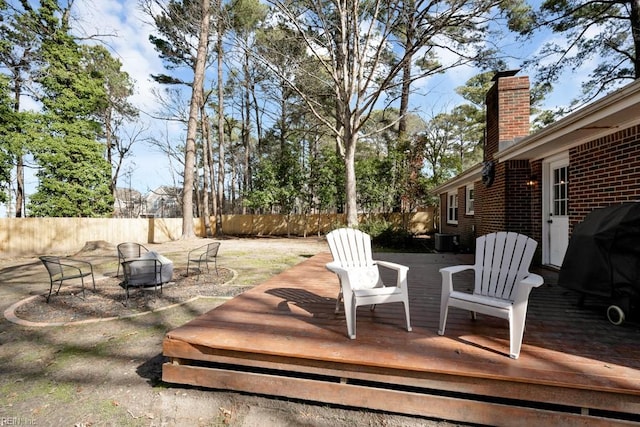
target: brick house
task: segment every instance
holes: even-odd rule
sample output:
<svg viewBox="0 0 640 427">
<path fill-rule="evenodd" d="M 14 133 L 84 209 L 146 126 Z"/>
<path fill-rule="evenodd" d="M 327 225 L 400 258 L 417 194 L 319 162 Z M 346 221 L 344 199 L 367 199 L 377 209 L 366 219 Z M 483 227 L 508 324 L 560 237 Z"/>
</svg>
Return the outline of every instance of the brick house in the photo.
<svg viewBox="0 0 640 427">
<path fill-rule="evenodd" d="M 498 72 L 494 78 L 495 83 L 486 96 L 487 122 L 484 162 L 455 177 L 432 191 L 440 200 L 440 233 L 459 239 L 460 248 L 472 250 L 476 236 L 496 231 L 514 231 L 526 234 L 539 241 L 537 259 L 540 264 L 556 267 L 561 266 L 572 228 L 594 209 L 631 201 L 640 201 L 640 81 L 636 81 L 530 135 L 529 80 L 527 76 L 516 76 L 517 71 Z"/>
</svg>

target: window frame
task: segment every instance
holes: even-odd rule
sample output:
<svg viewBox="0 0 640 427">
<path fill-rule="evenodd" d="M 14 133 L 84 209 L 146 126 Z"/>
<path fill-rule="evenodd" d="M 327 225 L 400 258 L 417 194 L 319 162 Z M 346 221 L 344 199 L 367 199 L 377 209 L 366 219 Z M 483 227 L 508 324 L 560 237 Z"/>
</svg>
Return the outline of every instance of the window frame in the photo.
<svg viewBox="0 0 640 427">
<path fill-rule="evenodd" d="M 458 205 L 459 207 L 458 192 L 456 191 L 447 193 L 447 203 L 446 210 L 447 224 L 458 224 Z"/>
<path fill-rule="evenodd" d="M 465 214 L 472 216 L 474 215 L 475 205 L 475 184 L 470 184 L 465 187 Z"/>
</svg>

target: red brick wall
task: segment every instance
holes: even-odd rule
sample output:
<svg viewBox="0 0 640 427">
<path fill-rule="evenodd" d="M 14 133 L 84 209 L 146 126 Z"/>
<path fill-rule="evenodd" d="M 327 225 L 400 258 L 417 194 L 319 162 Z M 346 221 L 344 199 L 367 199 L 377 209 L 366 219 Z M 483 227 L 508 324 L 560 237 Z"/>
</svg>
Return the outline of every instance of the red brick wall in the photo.
<svg viewBox="0 0 640 427">
<path fill-rule="evenodd" d="M 617 132 L 611 135 L 589 142 L 570 150 L 569 181 L 570 213 L 570 225 L 572 230 L 574 225 L 582 221 L 587 214 L 596 208 L 627 202 L 640 200 L 640 126 L 635 126 Z"/>
<path fill-rule="evenodd" d="M 529 81 L 528 76 L 523 76 L 517 77 L 512 77 L 499 79 L 498 83 L 499 87 L 499 130 L 500 128 L 499 142 L 511 142 L 519 139 L 530 134 L 530 104 Z"/>
<path fill-rule="evenodd" d="M 530 202 L 530 232 L 529 236 L 539 242 L 538 251 L 541 251 L 542 243 L 542 179 L 542 160 L 538 160 L 530 163 L 530 167 L 531 177 L 535 177 L 536 181 L 534 184 L 529 186 Z"/>
<path fill-rule="evenodd" d="M 477 236 L 497 231 L 516 231 L 529 234 L 533 231 L 532 225 L 531 188 L 526 184 L 531 174 L 528 161 L 509 161 L 495 164 L 495 177 L 491 186 L 486 187 L 479 181 L 475 183 L 475 211 L 473 216 L 466 214 L 466 191 L 464 187 L 458 189 L 458 225 L 446 224 L 446 194 L 441 199 L 442 214 L 441 232 L 459 234 L 461 248 L 473 248 Z M 529 78 L 525 76 L 501 76 L 486 95 L 487 121 L 487 135 L 484 154 L 485 160 L 492 160 L 494 155 L 499 149 L 501 143 L 514 142 L 528 135 L 530 127 L 529 121 L 530 109 Z"/>
<path fill-rule="evenodd" d="M 495 163 L 495 178 L 491 187 L 486 187 L 479 181 L 475 183 L 475 216 L 465 216 L 465 188 L 458 189 L 459 201 L 458 225 L 446 225 L 446 194 L 441 197 L 442 232 L 461 235 L 461 248 L 472 248 L 476 236 L 501 230 L 521 232 L 528 235 L 538 241 L 538 260 L 542 249 L 542 229 L 543 225 L 542 206 L 543 160 L 515 160 Z M 604 207 L 625 202 L 640 201 L 640 124 L 586 143 L 569 150 L 569 209 L 571 229 L 595 208 Z M 502 77 L 487 94 L 487 138 L 485 148 L 485 160 L 491 160 L 502 142 L 519 139 L 529 133 L 529 106 L 528 79 L 524 77 Z M 526 185 L 532 176 L 536 178 L 535 185 Z"/>
<path fill-rule="evenodd" d="M 527 185 L 531 175 L 529 161 L 525 160 L 507 161 L 506 168 L 506 188 L 505 192 L 507 199 L 505 223 L 505 231 L 514 231 L 531 236 L 531 209 L 532 205 L 531 188 Z"/>
<path fill-rule="evenodd" d="M 502 162 L 495 165 L 495 177 L 491 186 L 486 187 L 482 184 L 477 197 L 480 201 L 481 209 L 476 211 L 477 231 L 478 235 L 482 235 L 493 232 L 505 230 L 506 220 L 506 196 L 505 192 L 506 188 L 506 163 Z"/>
<path fill-rule="evenodd" d="M 525 76 L 500 77 L 486 95 L 487 121 L 487 136 L 484 155 L 485 160 L 492 160 L 493 156 L 499 149 L 499 143 L 512 142 L 528 135 L 530 130 L 530 105 L 529 78 Z"/>
<path fill-rule="evenodd" d="M 533 236 L 535 231 L 533 221 L 540 221 L 532 205 L 533 199 L 540 200 L 540 186 L 530 186 L 526 184 L 534 172 L 528 161 L 510 161 L 495 163 L 495 180 L 489 188 L 479 183 L 476 188 L 475 216 L 471 221 L 475 227 L 475 233 L 461 233 L 463 245 L 467 238 L 472 239 L 476 236 L 498 231 L 514 231 Z M 487 93 L 486 101 L 487 111 L 487 137 L 485 147 L 485 160 L 491 160 L 502 144 L 514 143 L 530 133 L 530 105 L 529 78 L 525 76 L 502 76 Z M 541 162 L 537 167 L 541 169 Z"/>
</svg>

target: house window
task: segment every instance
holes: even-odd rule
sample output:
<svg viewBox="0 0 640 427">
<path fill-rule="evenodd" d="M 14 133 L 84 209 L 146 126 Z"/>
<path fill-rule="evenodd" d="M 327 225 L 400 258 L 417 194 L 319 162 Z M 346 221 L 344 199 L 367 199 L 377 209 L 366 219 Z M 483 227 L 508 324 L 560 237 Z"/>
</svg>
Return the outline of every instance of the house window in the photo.
<svg viewBox="0 0 640 427">
<path fill-rule="evenodd" d="M 473 184 L 466 186 L 466 214 L 469 215 L 474 215 L 474 207 L 475 193 L 474 186 Z"/>
<path fill-rule="evenodd" d="M 553 170 L 553 215 L 558 216 L 568 216 L 568 204 L 569 200 L 568 193 L 568 167 L 564 166 Z"/>
<path fill-rule="evenodd" d="M 447 223 L 457 224 L 458 220 L 458 197 L 457 193 L 449 193 L 447 199 Z"/>
</svg>

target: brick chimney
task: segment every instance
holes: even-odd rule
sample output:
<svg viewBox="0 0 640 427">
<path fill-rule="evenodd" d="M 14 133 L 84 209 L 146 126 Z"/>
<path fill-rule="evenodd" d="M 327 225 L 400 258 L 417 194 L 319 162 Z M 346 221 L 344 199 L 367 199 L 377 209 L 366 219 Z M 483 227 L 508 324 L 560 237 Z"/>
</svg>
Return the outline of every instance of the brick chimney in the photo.
<svg viewBox="0 0 640 427">
<path fill-rule="evenodd" d="M 492 160 L 495 153 L 514 144 L 530 133 L 530 85 L 528 76 L 515 76 L 519 70 L 497 72 L 493 79 L 495 83 L 486 95 L 487 133 L 484 154 L 485 160 Z"/>
</svg>

